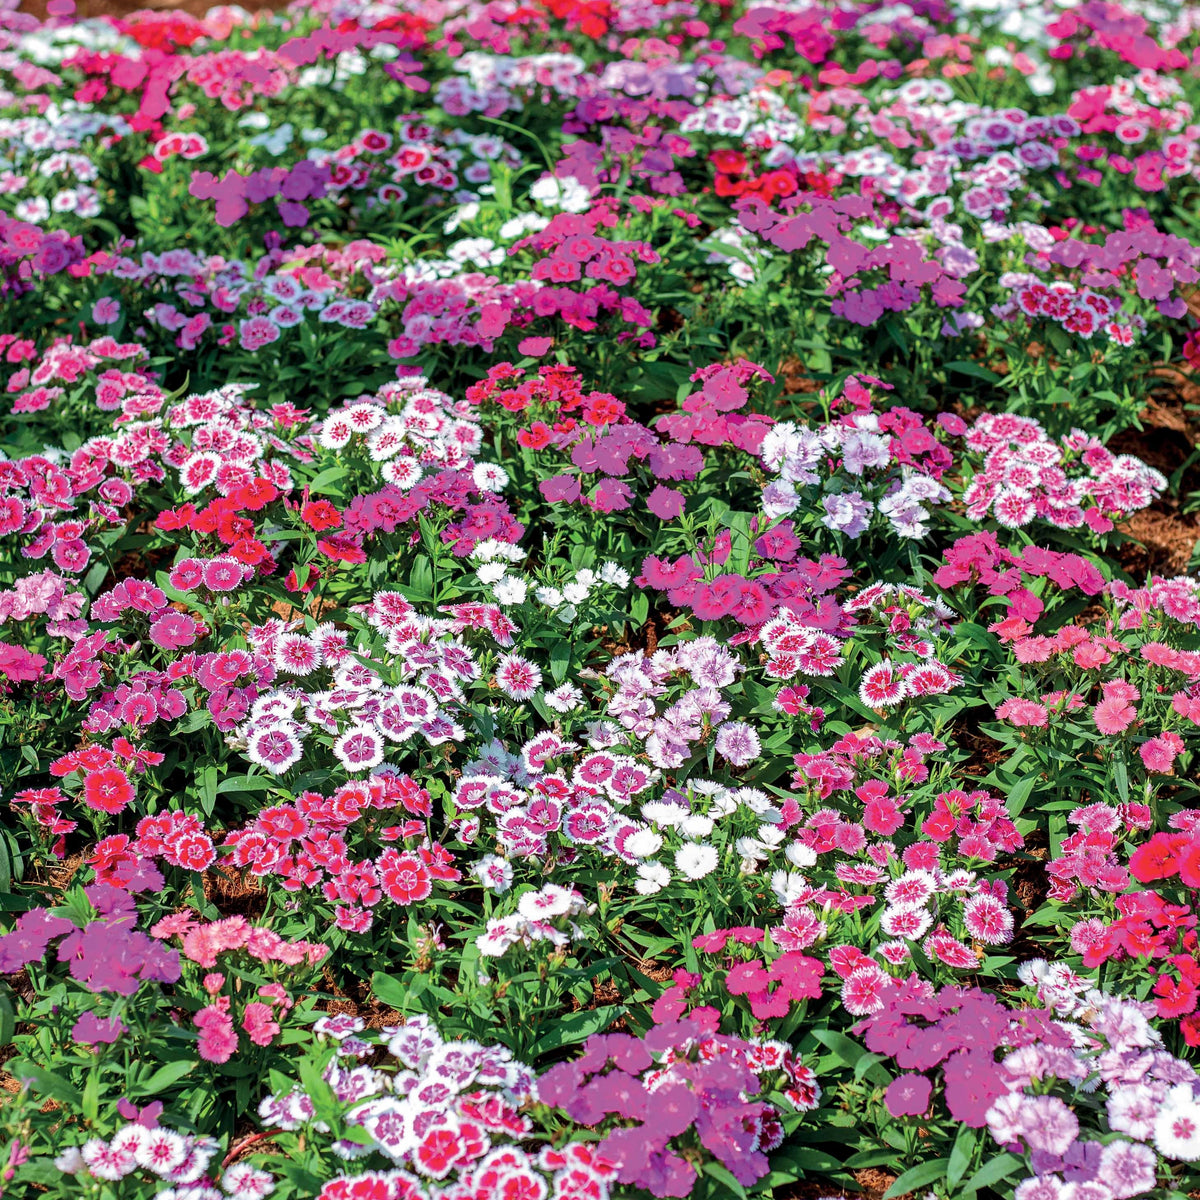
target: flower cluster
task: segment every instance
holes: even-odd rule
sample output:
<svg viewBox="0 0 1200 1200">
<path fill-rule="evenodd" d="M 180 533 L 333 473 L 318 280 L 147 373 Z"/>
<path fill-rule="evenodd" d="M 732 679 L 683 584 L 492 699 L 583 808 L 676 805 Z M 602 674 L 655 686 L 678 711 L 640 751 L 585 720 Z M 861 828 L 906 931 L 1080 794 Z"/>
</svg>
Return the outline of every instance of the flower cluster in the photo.
<svg viewBox="0 0 1200 1200">
<path fill-rule="evenodd" d="M 97 1181 L 118 1182 L 129 1176 L 140 1177 L 144 1171 L 181 1188 L 208 1182 L 209 1168 L 219 1148 L 215 1139 L 181 1134 L 168 1127 L 156 1124 L 128 1123 L 108 1139 L 92 1138 L 80 1146 L 65 1149 L 55 1160 L 55 1167 L 68 1176 L 89 1176 Z M 265 1195 L 274 1189 L 274 1181 L 265 1173 L 246 1166 L 239 1170 L 235 1167 L 223 1179 L 225 1194 L 239 1199 Z"/>
<path fill-rule="evenodd" d="M 977 519 L 990 512 L 1004 528 L 1019 529 L 1038 519 L 1068 530 L 1085 524 L 1099 534 L 1113 529 L 1113 520 L 1145 507 L 1167 486 L 1162 474 L 1135 457 L 1113 455 L 1098 439 L 1076 429 L 1058 444 L 1048 438 L 1038 421 L 1007 414 L 983 414 L 965 434 L 966 448 L 983 457 L 962 497 L 969 515 Z"/>
<path fill-rule="evenodd" d="M 536 943 L 545 942 L 558 949 L 580 938 L 583 934 L 571 919 L 587 909 L 586 901 L 579 892 L 553 884 L 547 884 L 537 891 L 528 892 L 521 896 L 515 914 L 490 920 L 484 933 L 478 936 L 476 943 L 481 953 L 488 957 L 499 957 L 515 946 L 530 948 Z M 502 860 L 494 859 L 490 862 L 484 858 L 477 868 L 481 877 L 486 883 L 489 872 L 504 871 Z"/>
<path fill-rule="evenodd" d="M 198 1052 L 207 1062 L 226 1063 L 238 1049 L 238 1034 L 235 1029 L 233 1001 L 238 999 L 238 1026 L 255 1046 L 268 1046 L 282 1031 L 281 1023 L 295 1004 L 287 990 L 278 981 L 261 985 L 251 993 L 253 999 L 238 995 L 236 983 L 232 995 L 224 990 L 231 968 L 221 956 L 244 952 L 247 959 L 266 967 L 276 963 L 286 967 L 315 966 L 328 952 L 328 946 L 286 941 L 268 927 L 253 927 L 240 916 L 207 923 L 197 921 L 187 911 L 163 919 L 150 929 L 151 936 L 164 941 L 174 937 L 181 938 L 183 959 L 206 969 L 202 985 L 210 1000 L 192 1019 L 200 1032 Z M 225 971 L 213 970 L 220 965 L 226 965 Z"/>
<path fill-rule="evenodd" d="M 596 1150 L 575 1144 L 559 1152 L 548 1146 L 535 1155 L 520 1145 L 533 1126 L 521 1108 L 540 1096 L 535 1074 L 502 1047 L 444 1040 L 426 1017 L 416 1017 L 376 1033 L 366 1031 L 360 1018 L 320 1017 L 313 1032 L 333 1044 L 334 1055 L 319 1076 L 334 1111 L 340 1114 L 348 1131 L 361 1136 L 330 1140 L 333 1153 L 343 1159 L 381 1158 L 387 1166 L 329 1178 L 319 1191 L 320 1200 L 349 1200 L 391 1194 L 401 1186 L 409 1196 L 430 1197 L 443 1187 L 460 1185 L 467 1194 L 539 1194 L 562 1200 L 608 1196 L 615 1165 Z M 309 1091 L 297 1086 L 290 1091 L 268 1095 L 259 1106 L 260 1118 L 281 1131 L 308 1130 L 313 1137 L 328 1134 Z M 379 1046 L 387 1055 L 378 1067 L 362 1063 Z"/>
<path fill-rule="evenodd" d="M 693 1143 L 726 1167 L 743 1186 L 756 1182 L 768 1169 L 766 1154 L 780 1143 L 783 1130 L 776 1107 L 754 1098 L 768 1093 L 772 1076 L 810 1083 L 812 1104 L 820 1094 L 806 1071 L 782 1044 L 729 1038 L 718 1032 L 715 1011 L 700 1009 L 660 1021 L 641 1038 L 618 1034 L 589 1038 L 581 1057 L 548 1071 L 538 1082 L 539 1100 L 563 1109 L 577 1123 L 606 1128 L 596 1152 L 619 1163 L 616 1180 L 643 1188 L 660 1197 L 689 1195 L 696 1181 Z"/>
<path fill-rule="evenodd" d="M 936 428 L 930 429 L 917 413 L 899 405 L 877 414 L 865 385 L 880 381 L 850 377 L 843 388 L 838 419 L 814 430 L 787 422 L 775 425 L 764 437 L 760 451 L 764 465 L 779 477 L 768 484 L 763 493 L 763 513 L 774 521 L 807 508 L 819 497 L 822 524 L 852 540 L 861 537 L 871 525 L 876 513 L 887 521 L 886 529 L 900 537 L 921 538 L 928 532 L 929 506 L 935 507 L 950 499 L 950 493 L 940 480 L 952 461 L 949 449 L 936 437 L 963 433 L 964 425 L 951 413 L 940 414 Z"/>
</svg>

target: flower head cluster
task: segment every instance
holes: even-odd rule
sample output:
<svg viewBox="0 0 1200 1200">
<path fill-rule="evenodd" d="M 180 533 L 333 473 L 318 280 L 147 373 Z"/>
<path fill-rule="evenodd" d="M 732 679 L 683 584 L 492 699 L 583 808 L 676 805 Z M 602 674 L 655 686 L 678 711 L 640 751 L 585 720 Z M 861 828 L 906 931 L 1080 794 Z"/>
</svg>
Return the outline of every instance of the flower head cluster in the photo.
<svg viewBox="0 0 1200 1200">
<path fill-rule="evenodd" d="M 865 534 L 873 522 L 900 537 L 919 538 L 927 533 L 930 509 L 950 500 L 951 493 L 940 481 L 951 462 L 951 453 L 937 435 L 962 433 L 962 423 L 951 414 L 943 414 L 932 429 L 915 413 L 901 405 L 877 413 L 866 385 L 880 381 L 850 376 L 835 407 L 836 419 L 816 429 L 787 422 L 778 423 L 764 436 L 760 450 L 763 464 L 778 476 L 763 489 L 763 512 L 771 519 L 792 515 L 820 502 L 823 526 L 854 540 Z"/>
<path fill-rule="evenodd" d="M 516 945 L 529 949 L 539 942 L 547 942 L 557 950 L 565 947 L 583 935 L 572 919 L 589 908 L 582 895 L 574 889 L 550 883 L 538 890 L 523 893 L 514 914 L 489 920 L 486 929 L 475 941 L 480 953 L 487 957 L 500 957 Z M 486 883 L 489 871 L 511 871 L 502 860 L 493 857 L 490 861 L 486 858 L 477 866 L 477 872 Z"/>
<path fill-rule="evenodd" d="M 451 854 L 439 843 L 431 840 L 424 820 L 432 813 L 431 795 L 408 775 L 378 771 L 364 780 L 344 783 L 328 797 L 306 790 L 295 801 L 264 808 L 250 822 L 225 834 L 225 844 L 231 848 L 230 863 L 258 878 L 278 881 L 286 892 L 310 891 L 331 909 L 334 922 L 339 929 L 362 934 L 372 927 L 375 911 L 385 900 L 405 908 L 429 899 L 437 882 L 452 883 L 462 878 Z M 399 809 L 406 816 L 399 823 L 378 828 L 374 813 Z"/>
<path fill-rule="evenodd" d="M 279 981 L 259 985 L 251 994 L 243 993 L 235 981 L 227 988 L 235 974 L 238 951 L 279 977 L 283 973 L 271 970 L 272 964 L 292 968 L 315 967 L 328 953 L 328 947 L 300 941 L 287 941 L 268 928 L 252 926 L 241 916 L 208 923 L 198 922 L 187 911 L 166 917 L 151 928 L 151 936 L 164 941 L 174 937 L 181 938 L 183 959 L 207 969 L 202 982 L 208 1001 L 192 1018 L 199 1033 L 198 1053 L 206 1062 L 225 1063 L 238 1051 L 239 1040 L 234 1018 L 235 1006 L 239 1025 L 254 1046 L 267 1046 L 282 1033 L 282 1024 L 295 1004 L 291 995 Z M 222 964 L 225 971 L 212 970 Z M 232 956 L 222 961 L 221 955 Z"/>
<path fill-rule="evenodd" d="M 650 1190 L 656 1196 L 688 1196 L 697 1178 L 691 1160 L 698 1150 L 722 1163 L 744 1186 L 754 1182 L 768 1171 L 766 1153 L 780 1143 L 783 1131 L 776 1108 L 760 1099 L 770 1088 L 770 1079 L 805 1071 L 780 1043 L 747 1041 L 718 1033 L 716 1010 L 698 1009 L 689 1014 L 663 1018 L 640 1039 L 622 1033 L 589 1037 L 581 1057 L 553 1068 L 538 1080 L 539 1100 L 564 1110 L 576 1122 L 605 1130 L 597 1152 L 619 1163 L 616 1180 Z"/>
<path fill-rule="evenodd" d="M 65 1175 L 90 1177 L 94 1180 L 113 1183 L 132 1177 L 140 1183 L 149 1176 L 178 1186 L 178 1195 L 190 1186 L 210 1185 L 209 1170 L 220 1146 L 213 1138 L 179 1133 L 165 1126 L 136 1122 L 124 1125 L 109 1140 L 94 1136 L 81 1145 L 67 1148 L 55 1160 L 56 1167 Z M 245 1200 L 269 1194 L 274 1188 L 274 1181 L 267 1173 L 246 1167 L 226 1174 L 225 1193 L 236 1200 Z"/>
<path fill-rule="evenodd" d="M 1200 941 L 1197 937 L 1196 891 L 1200 886 L 1200 834 L 1193 820 L 1176 820 L 1179 832 L 1156 832 L 1130 855 L 1128 871 L 1119 871 L 1126 886 L 1130 875 L 1141 884 L 1153 884 L 1153 889 L 1137 890 L 1116 896 L 1116 916 L 1108 923 L 1095 918 L 1077 922 L 1070 931 L 1072 948 L 1082 955 L 1084 967 L 1095 968 L 1107 962 L 1121 963 L 1134 970 L 1151 971 L 1155 979 L 1150 990 L 1155 1016 L 1168 1020 L 1180 1019 L 1184 1038 L 1188 1045 L 1200 1045 Z"/>
<path fill-rule="evenodd" d="M 0 960 L 5 974 L 14 972 L 31 963 L 43 962 L 49 942 L 57 941 L 57 961 L 69 964 L 69 976 L 91 992 L 133 996 L 144 982 L 174 983 L 180 976 L 179 952 L 167 949 L 135 927 L 136 905 L 129 891 L 104 884 L 94 884 L 84 890 L 85 898 L 97 915 L 81 926 L 46 909 L 32 909 L 20 917 L 14 931 L 0 937 Z M 162 883 L 158 872 L 144 873 L 129 887 L 145 889 Z"/>
<path fill-rule="evenodd" d="M 1025 1046 L 1042 1046 L 1045 1053 L 1070 1050 L 1074 1042 L 1067 1031 L 1058 1027 L 1040 1010 L 1011 1011 L 996 999 L 976 988 L 945 988 L 936 993 L 932 987 L 911 982 L 888 991 L 879 1010 L 859 1026 L 868 1049 L 890 1056 L 903 1071 L 888 1088 L 886 1103 L 893 1116 L 922 1115 L 929 1109 L 933 1080 L 928 1072 L 939 1071 L 944 1103 L 954 1119 L 974 1128 L 984 1128 L 994 1104 L 1009 1093 L 1018 1079 L 1012 1056 L 997 1060 L 997 1052 Z"/>
<path fill-rule="evenodd" d="M 1038 519 L 1064 529 L 1087 526 L 1099 534 L 1112 529 L 1112 521 L 1148 506 L 1166 486 L 1165 476 L 1132 455 L 1114 455 L 1095 437 L 1076 429 L 1059 444 L 1049 438 L 1036 420 L 1011 414 L 985 413 L 966 432 L 965 443 L 968 450 L 982 458 L 962 496 L 969 516 L 978 519 L 989 513 L 1006 529 L 1019 529 Z"/>
<path fill-rule="evenodd" d="M 355 646 L 333 625 L 307 633 L 276 628 L 260 631 L 255 648 L 273 658 L 281 673 L 306 682 L 303 689 L 291 684 L 264 691 L 252 704 L 248 719 L 237 731 L 248 759 L 279 776 L 302 760 L 307 743 L 315 737 L 330 745 L 333 755 L 350 776 L 378 769 L 393 745 L 402 746 L 413 738 L 432 746 L 465 739 L 465 731 L 455 715 L 464 698 L 463 685 L 479 678 L 480 670 L 473 651 L 455 635 L 468 628 L 485 628 L 500 643 L 510 642 L 516 627 L 494 606 L 478 605 L 468 614 L 461 605 L 450 617 L 425 618 L 398 592 L 382 591 L 360 609 L 368 627 L 382 637 L 387 650 L 381 663 L 369 658 L 370 645 Z"/>
<path fill-rule="evenodd" d="M 366 1030 L 360 1018 L 320 1017 L 313 1031 L 334 1044 L 335 1055 L 321 1073 L 346 1124 L 362 1134 L 362 1139 L 334 1141 L 332 1150 L 345 1160 L 360 1162 L 365 1169 L 325 1181 L 319 1195 L 322 1200 L 357 1200 L 361 1197 L 393 1195 L 398 1187 L 409 1197 L 429 1198 L 459 1184 L 469 1194 L 550 1196 L 556 1200 L 573 1200 L 584 1195 L 606 1200 L 615 1164 L 583 1144 L 531 1153 L 520 1144 L 533 1127 L 522 1108 L 539 1097 L 535 1074 L 502 1047 L 443 1039 L 425 1016 L 375 1032 Z M 312 1097 L 300 1087 L 267 1096 L 258 1107 L 263 1122 L 284 1131 L 304 1129 L 317 1139 L 328 1130 L 317 1118 Z M 378 1058 L 376 1047 L 387 1052 L 378 1065 L 365 1065 L 363 1058 Z M 368 1164 L 382 1160 L 383 1169 Z"/>
<path fill-rule="evenodd" d="M 1000 1067 L 1010 1075 L 1010 1091 L 996 1100 L 986 1115 L 988 1131 L 995 1142 L 1025 1155 L 1034 1175 L 1016 1185 L 1018 1197 L 1057 1200 L 1073 1187 L 1122 1200 L 1157 1190 L 1163 1159 L 1190 1162 L 1200 1158 L 1198 1083 L 1193 1067 L 1164 1050 L 1160 1035 L 1150 1026 L 1151 1005 L 1091 991 L 1077 1024 L 1060 1022 L 1057 1028 L 1071 1039 L 1065 1046 L 1059 1037 L 1018 1045 L 1003 1059 Z M 1096 1126 L 1095 1105 L 1069 1103 L 1080 1094 L 1102 1097 L 1107 1128 Z"/>
</svg>

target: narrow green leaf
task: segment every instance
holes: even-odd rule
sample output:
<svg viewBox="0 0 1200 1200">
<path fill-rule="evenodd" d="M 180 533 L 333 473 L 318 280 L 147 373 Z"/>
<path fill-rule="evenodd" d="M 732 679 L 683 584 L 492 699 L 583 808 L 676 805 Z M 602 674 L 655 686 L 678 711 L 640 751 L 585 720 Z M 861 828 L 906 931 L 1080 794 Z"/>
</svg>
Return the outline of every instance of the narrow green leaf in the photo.
<svg viewBox="0 0 1200 1200">
<path fill-rule="evenodd" d="M 967 1181 L 963 1188 L 963 1192 L 975 1192 L 982 1188 L 988 1187 L 1011 1175 L 1024 1167 L 1024 1160 L 1009 1152 L 989 1161 Z"/>
<path fill-rule="evenodd" d="M 347 475 L 347 468 L 339 466 L 332 466 L 320 472 L 309 485 L 309 495 L 320 495 L 324 493 L 335 494 L 340 494 L 340 490 L 329 486 Z"/>
<path fill-rule="evenodd" d="M 709 1161 L 702 1166 L 704 1174 L 716 1180 L 741 1200 L 746 1200 L 747 1194 L 742 1186 L 728 1169 L 715 1162 Z"/>
<path fill-rule="evenodd" d="M 990 382 L 998 382 L 1001 376 L 973 362 L 962 360 L 957 360 L 945 364 L 947 370 L 977 378 Z"/>
<path fill-rule="evenodd" d="M 94 1069 L 89 1072 L 83 1091 L 81 1110 L 86 1121 L 93 1123 L 97 1121 L 99 1114 L 100 1088 L 100 1072 Z"/>
<path fill-rule="evenodd" d="M 15 1032 L 15 1011 L 6 989 L 0 992 L 0 1048 L 11 1043 Z"/>
<path fill-rule="evenodd" d="M 855 1154 L 846 1160 L 842 1165 L 848 1169 L 858 1169 L 892 1164 L 895 1160 L 895 1152 L 890 1149 L 865 1151 Z"/>
<path fill-rule="evenodd" d="M 1127 765 L 1123 752 L 1118 751 L 1114 761 L 1114 773 L 1117 792 L 1120 799 L 1123 803 L 1127 803 L 1129 798 L 1129 782 Z"/>
<path fill-rule="evenodd" d="M 977 1132 L 969 1126 L 964 1125 L 959 1131 L 952 1148 L 946 1173 L 947 1184 L 952 1190 L 960 1182 L 970 1165 L 977 1142 Z"/>
<path fill-rule="evenodd" d="M 536 1042 L 529 1053 L 529 1057 L 534 1058 L 551 1051 L 582 1042 L 588 1037 L 607 1028 L 625 1010 L 623 1005 L 606 1005 L 596 1009 L 575 1013 L 558 1021 L 550 1032 Z"/>
<path fill-rule="evenodd" d="M 1007 795 L 1007 807 L 1011 816 L 1015 817 L 1022 812 L 1035 787 L 1041 779 L 1041 771 L 1036 769 L 1024 777 L 1010 789 Z"/>
<path fill-rule="evenodd" d="M 268 790 L 273 784 L 273 780 L 266 776 L 235 775 L 227 777 L 219 782 L 216 788 L 217 794 L 226 794 L 232 792 L 240 792 L 263 791 Z"/>
<path fill-rule="evenodd" d="M 571 657 L 571 644 L 563 640 L 555 643 L 551 648 L 549 656 L 552 676 L 556 684 L 560 684 L 565 680 Z"/>
<path fill-rule="evenodd" d="M 195 1059 L 186 1059 L 165 1064 L 157 1070 L 145 1080 L 135 1085 L 135 1095 L 153 1098 L 165 1091 L 185 1076 L 196 1066 Z"/>
<path fill-rule="evenodd" d="M 405 1011 L 412 995 L 422 989 L 414 988 L 398 978 L 376 971 L 372 978 L 372 992 L 380 1002 L 401 1011 Z"/>
<path fill-rule="evenodd" d="M 949 1159 L 939 1158 L 918 1165 L 906 1171 L 895 1180 L 884 1195 L 883 1200 L 889 1200 L 893 1197 L 903 1195 L 929 1185 L 946 1176 Z"/>
<path fill-rule="evenodd" d="M 8 1064 L 8 1072 L 19 1080 L 30 1080 L 38 1093 L 59 1101 L 71 1108 L 80 1108 L 82 1097 L 80 1091 L 63 1078 L 25 1059 L 19 1059 Z"/>
</svg>

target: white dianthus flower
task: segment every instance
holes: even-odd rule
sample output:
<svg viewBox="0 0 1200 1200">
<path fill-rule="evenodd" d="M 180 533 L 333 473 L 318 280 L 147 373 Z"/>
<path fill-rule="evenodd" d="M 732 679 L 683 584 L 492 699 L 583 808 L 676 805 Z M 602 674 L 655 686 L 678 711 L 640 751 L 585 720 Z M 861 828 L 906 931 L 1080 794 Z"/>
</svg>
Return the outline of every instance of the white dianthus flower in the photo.
<svg viewBox="0 0 1200 1200">
<path fill-rule="evenodd" d="M 500 562 L 483 562 L 476 571 L 477 577 L 481 583 L 487 585 L 499 582 L 505 575 L 508 564 Z"/>
<path fill-rule="evenodd" d="M 661 835 L 649 829 L 641 829 L 628 837 L 624 843 L 624 849 L 631 855 L 637 858 L 648 858 L 657 852 L 662 847 L 663 839 Z"/>
<path fill-rule="evenodd" d="M 792 865 L 801 868 L 807 868 L 815 865 L 817 858 L 816 852 L 809 846 L 802 842 L 797 841 L 789 844 L 785 851 L 785 856 Z"/>
<path fill-rule="evenodd" d="M 527 584 L 523 579 L 508 576 L 497 581 L 493 588 L 493 594 L 498 604 L 504 606 L 524 603 L 527 595 Z"/>
<path fill-rule="evenodd" d="M 660 863 L 654 862 L 648 862 L 640 865 L 638 869 L 638 879 L 635 885 L 635 890 L 641 895 L 651 895 L 657 893 L 670 882 L 670 871 Z"/>
<path fill-rule="evenodd" d="M 499 493 L 509 482 L 509 477 L 506 471 L 498 465 L 489 463 L 476 463 L 472 470 L 472 478 L 476 487 L 485 492 Z"/>
<path fill-rule="evenodd" d="M 675 866 L 687 879 L 698 880 L 710 874 L 717 866 L 719 857 L 716 849 L 708 843 L 690 843 L 683 846 L 675 853 Z"/>
</svg>

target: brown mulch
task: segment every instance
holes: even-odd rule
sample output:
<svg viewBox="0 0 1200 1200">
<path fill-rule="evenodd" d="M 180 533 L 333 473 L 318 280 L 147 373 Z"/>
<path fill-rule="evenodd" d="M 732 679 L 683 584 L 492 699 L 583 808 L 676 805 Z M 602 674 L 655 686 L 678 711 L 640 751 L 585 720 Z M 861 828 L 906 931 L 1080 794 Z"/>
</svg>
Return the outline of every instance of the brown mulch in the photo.
<svg viewBox="0 0 1200 1200">
<path fill-rule="evenodd" d="M 203 874 L 205 899 L 217 907 L 223 916 L 241 915 L 252 921 L 265 913 L 268 892 L 266 887 L 255 880 L 250 874 L 222 864 L 216 864 Z"/>
<path fill-rule="evenodd" d="M 776 376 L 783 385 L 783 395 L 788 396 L 817 393 L 822 386 L 820 382 L 809 375 L 802 359 L 794 355 L 780 363 Z"/>
<path fill-rule="evenodd" d="M 1169 477 L 1180 473 L 1177 488 L 1117 527 L 1134 541 L 1119 547 L 1115 556 L 1123 569 L 1135 578 L 1153 573 L 1171 576 L 1185 573 L 1194 562 L 1200 542 L 1200 512 L 1183 512 L 1190 498 L 1200 492 L 1200 459 L 1190 461 L 1200 445 L 1200 388 L 1190 372 L 1162 366 L 1153 372 L 1154 386 L 1141 416 L 1142 430 L 1128 429 L 1112 439 L 1108 446 L 1116 453 L 1134 454 Z"/>
<path fill-rule="evenodd" d="M 860 1191 L 849 1191 L 818 1179 L 801 1181 L 778 1192 L 778 1200 L 881 1200 L 898 1175 L 879 1168 L 867 1168 L 852 1172 Z M 905 1195 L 892 1200 L 911 1200 L 911 1196 Z"/>
<path fill-rule="evenodd" d="M 1200 514 L 1180 514 L 1176 503 L 1163 502 L 1135 514 L 1118 527 L 1136 541 L 1117 549 L 1117 558 L 1124 570 L 1135 578 L 1151 574 L 1177 576 L 1187 571 L 1200 541 Z"/>
</svg>

